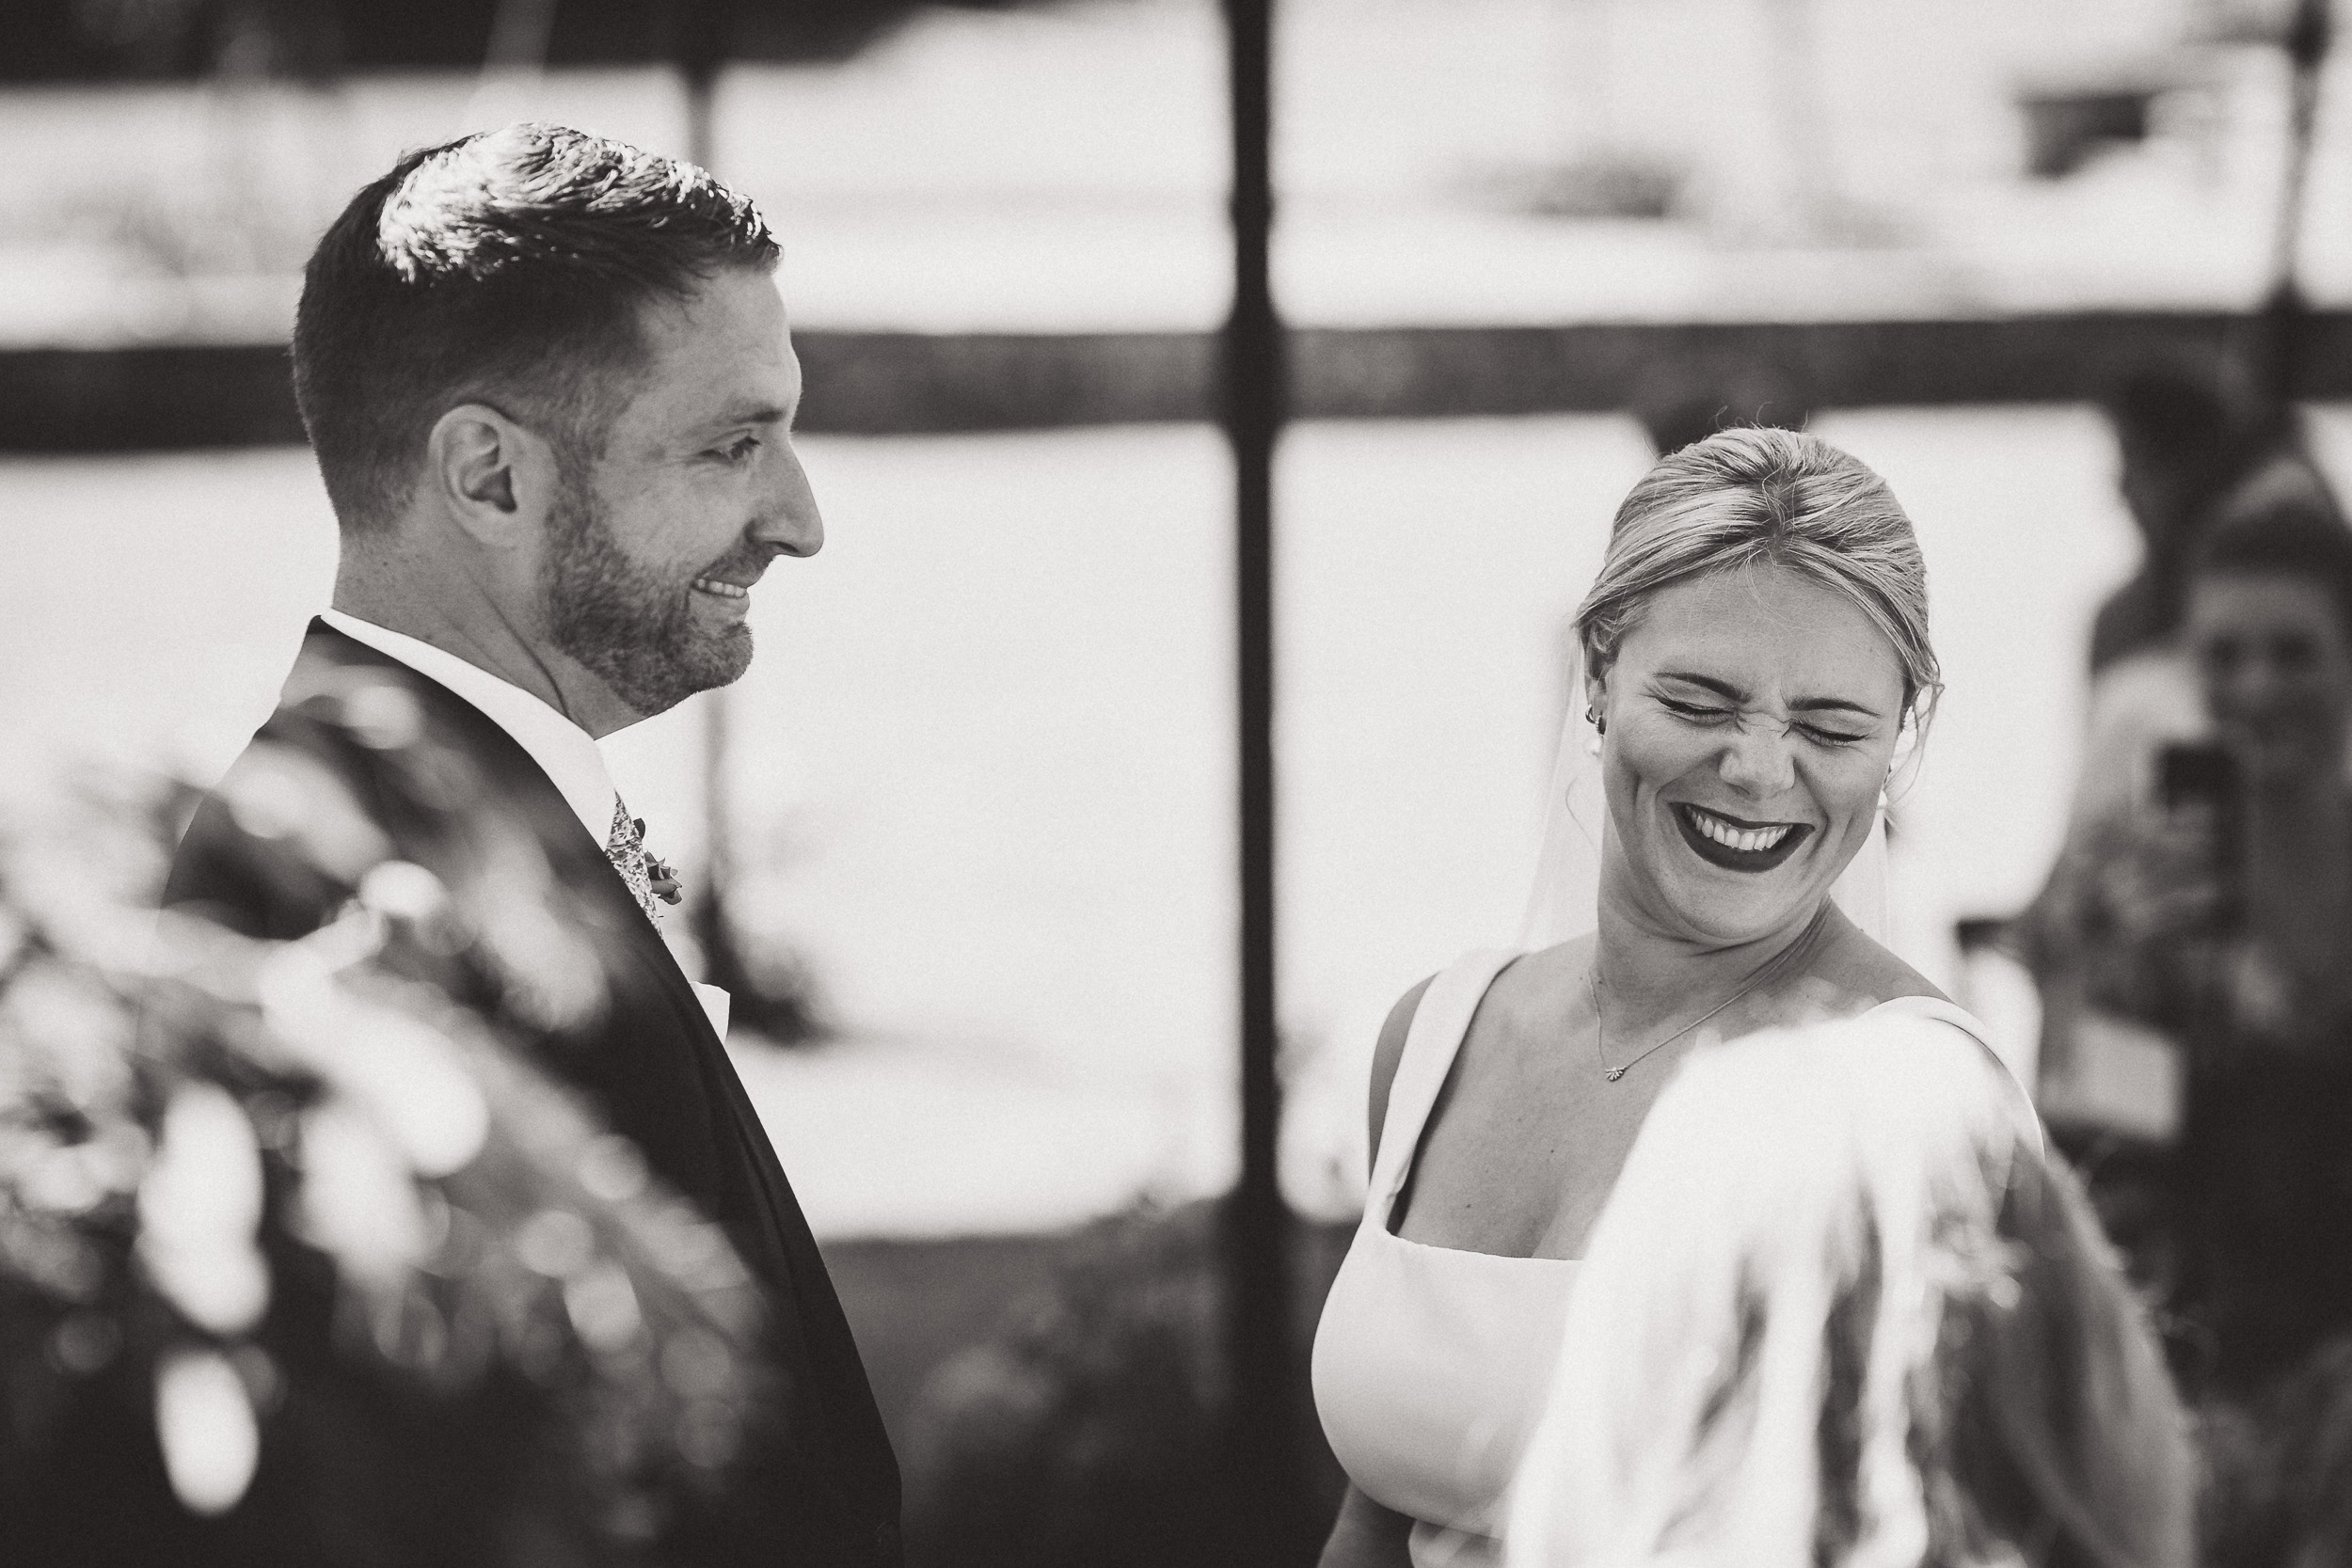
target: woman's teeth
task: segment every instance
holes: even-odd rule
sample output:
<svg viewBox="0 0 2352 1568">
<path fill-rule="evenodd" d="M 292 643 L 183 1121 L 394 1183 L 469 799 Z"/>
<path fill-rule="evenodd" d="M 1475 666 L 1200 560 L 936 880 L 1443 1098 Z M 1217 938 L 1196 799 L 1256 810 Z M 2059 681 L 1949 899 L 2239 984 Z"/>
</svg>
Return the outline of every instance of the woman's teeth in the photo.
<svg viewBox="0 0 2352 1568">
<path fill-rule="evenodd" d="M 691 585 L 696 589 L 721 596 L 732 598 L 748 598 L 748 589 L 740 585 L 709 578 L 695 578 Z"/>
<path fill-rule="evenodd" d="M 1754 853 L 1774 847 L 1792 829 L 1792 825 L 1785 824 L 1756 830 L 1740 830 L 1700 809 L 1692 806 L 1689 813 L 1694 824 L 1705 836 L 1734 850 Z"/>
</svg>

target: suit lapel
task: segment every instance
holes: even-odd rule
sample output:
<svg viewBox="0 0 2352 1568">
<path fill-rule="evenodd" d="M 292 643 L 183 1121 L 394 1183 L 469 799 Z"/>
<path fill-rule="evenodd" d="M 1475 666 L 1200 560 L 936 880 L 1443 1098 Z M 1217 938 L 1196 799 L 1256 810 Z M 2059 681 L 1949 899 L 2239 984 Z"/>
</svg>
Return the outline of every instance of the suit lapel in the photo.
<svg viewBox="0 0 2352 1568">
<path fill-rule="evenodd" d="M 454 730 L 517 817 L 530 824 L 552 865 L 562 869 L 568 893 L 590 899 L 598 917 L 596 923 L 619 934 L 656 980 L 681 1026 L 713 1047 L 723 1046 L 692 986 L 598 841 L 588 832 L 561 792 L 527 751 L 499 724 L 454 691 L 427 675 L 314 618 L 286 689 L 290 700 L 328 671 L 358 668 L 388 673 L 410 689 L 440 722 Z"/>
</svg>

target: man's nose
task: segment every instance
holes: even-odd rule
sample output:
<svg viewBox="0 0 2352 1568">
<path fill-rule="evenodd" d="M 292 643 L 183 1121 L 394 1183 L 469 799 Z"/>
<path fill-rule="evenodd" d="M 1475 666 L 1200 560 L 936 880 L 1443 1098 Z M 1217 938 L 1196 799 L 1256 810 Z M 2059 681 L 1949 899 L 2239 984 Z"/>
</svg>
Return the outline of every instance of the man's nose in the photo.
<svg viewBox="0 0 2352 1568">
<path fill-rule="evenodd" d="M 1795 771 L 1786 729 L 1770 722 L 1756 725 L 1737 724 L 1724 752 L 1720 767 L 1721 776 L 1727 785 L 1753 799 L 1763 800 L 1781 793 L 1795 783 Z"/>
<path fill-rule="evenodd" d="M 2270 660 L 2260 657 L 2239 659 L 2218 685 L 2217 696 L 2229 706 L 2242 713 L 2262 711 L 2276 703 L 2282 694 L 2281 673 Z"/>
<path fill-rule="evenodd" d="M 752 539 L 781 553 L 797 557 L 813 556 L 824 543 L 824 524 L 805 470 L 788 439 L 778 442 L 769 494 L 749 532 Z"/>
</svg>

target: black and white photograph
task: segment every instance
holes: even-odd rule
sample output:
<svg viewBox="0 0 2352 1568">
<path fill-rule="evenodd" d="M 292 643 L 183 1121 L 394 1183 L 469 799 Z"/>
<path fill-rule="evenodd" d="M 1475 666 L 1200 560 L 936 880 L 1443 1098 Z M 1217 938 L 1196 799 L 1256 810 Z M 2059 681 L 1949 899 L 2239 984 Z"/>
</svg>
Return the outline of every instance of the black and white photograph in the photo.
<svg viewBox="0 0 2352 1568">
<path fill-rule="evenodd" d="M 8 0 L 0 6 L 0 1564 L 55 1568 L 2352 1568 L 2352 0 Z"/>
</svg>

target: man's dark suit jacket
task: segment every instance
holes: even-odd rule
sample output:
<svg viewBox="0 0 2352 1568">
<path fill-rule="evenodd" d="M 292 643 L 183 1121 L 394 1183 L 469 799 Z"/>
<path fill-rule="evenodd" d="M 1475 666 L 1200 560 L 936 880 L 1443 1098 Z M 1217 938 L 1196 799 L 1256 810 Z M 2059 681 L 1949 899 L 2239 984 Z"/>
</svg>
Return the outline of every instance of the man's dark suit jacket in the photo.
<svg viewBox="0 0 2352 1568">
<path fill-rule="evenodd" d="M 658 1175 L 724 1227 L 765 1296 L 778 1418 L 732 1476 L 724 1497 L 651 1555 L 662 1562 L 895 1566 L 899 1560 L 899 1476 L 849 1326 L 790 1185 L 719 1039 L 685 975 L 603 853 L 545 774 L 500 727 L 439 684 L 313 620 L 288 687 L 291 695 L 366 675 L 398 681 L 421 703 L 431 728 L 469 754 L 484 783 L 478 807 L 528 826 L 580 920 L 598 930 L 612 1005 L 589 1032 L 543 1048 L 541 1063 L 585 1094 L 612 1128 L 637 1142 Z M 199 808 L 172 865 L 165 903 L 196 907 L 252 935 L 290 939 L 316 927 L 331 911 L 241 873 L 235 816 L 215 796 Z M 340 775 L 401 855 L 428 862 L 432 847 L 411 844 L 372 781 L 369 750 L 281 709 L 255 739 L 298 747 Z M 263 1466 L 248 1500 L 296 1497 L 303 1455 L 271 1451 L 265 1428 Z M 287 1560 L 334 1561 L 340 1554 L 294 1549 Z"/>
</svg>

